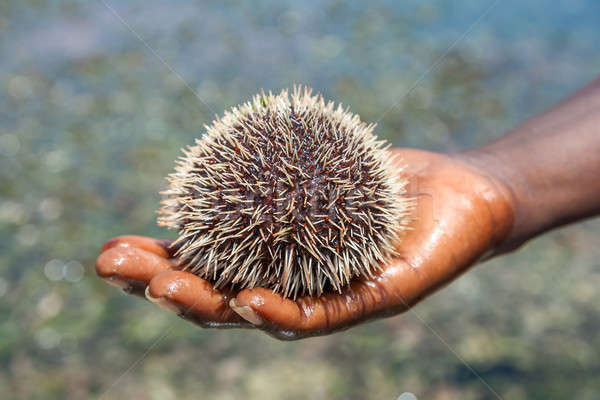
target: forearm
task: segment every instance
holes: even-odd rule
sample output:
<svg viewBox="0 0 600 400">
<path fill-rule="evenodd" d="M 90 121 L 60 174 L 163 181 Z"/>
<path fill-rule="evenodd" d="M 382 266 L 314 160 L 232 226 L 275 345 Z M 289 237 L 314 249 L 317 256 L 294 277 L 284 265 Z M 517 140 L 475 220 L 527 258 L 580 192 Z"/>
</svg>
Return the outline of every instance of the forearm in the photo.
<svg viewBox="0 0 600 400">
<path fill-rule="evenodd" d="M 461 157 L 477 166 L 505 184 L 510 190 L 514 207 L 514 226 L 501 251 L 516 247 L 531 238 L 550 229 L 600 213 L 600 77 L 590 84 L 544 113 L 525 122 L 498 140 L 483 147 L 463 153 Z"/>
</svg>

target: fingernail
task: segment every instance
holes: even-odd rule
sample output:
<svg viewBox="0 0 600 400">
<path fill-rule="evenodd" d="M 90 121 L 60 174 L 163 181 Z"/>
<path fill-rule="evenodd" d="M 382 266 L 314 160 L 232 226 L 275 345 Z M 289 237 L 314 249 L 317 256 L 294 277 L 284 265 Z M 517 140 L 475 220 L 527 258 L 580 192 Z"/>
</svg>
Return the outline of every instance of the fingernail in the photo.
<svg viewBox="0 0 600 400">
<path fill-rule="evenodd" d="M 103 252 L 113 247 L 117 244 L 119 240 L 116 238 L 114 238 L 109 240 L 102 246 L 101 251 L 102 252 Z"/>
<path fill-rule="evenodd" d="M 150 293 L 149 289 L 149 285 L 145 290 L 145 296 L 149 301 L 162 308 L 172 312 L 179 313 L 180 313 L 180 309 L 171 302 L 162 298 L 153 297 Z"/>
<path fill-rule="evenodd" d="M 262 325 L 264 321 L 250 306 L 239 306 L 236 301 L 236 299 L 231 299 L 229 303 L 230 307 L 239 315 L 247 321 L 255 325 Z"/>
<path fill-rule="evenodd" d="M 120 279 L 118 279 L 113 276 L 113 277 L 102 278 L 104 281 L 113 286 L 117 287 L 121 289 L 126 290 L 129 288 L 129 284 L 126 282 Z"/>
</svg>

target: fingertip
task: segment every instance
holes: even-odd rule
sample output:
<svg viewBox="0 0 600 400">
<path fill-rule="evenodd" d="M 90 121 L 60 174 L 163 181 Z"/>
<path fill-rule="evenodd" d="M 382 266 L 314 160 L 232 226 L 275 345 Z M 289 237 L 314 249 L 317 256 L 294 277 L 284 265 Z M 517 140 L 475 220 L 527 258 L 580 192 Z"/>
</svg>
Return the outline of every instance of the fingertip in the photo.
<svg viewBox="0 0 600 400">
<path fill-rule="evenodd" d="M 261 325 L 267 322 L 269 326 L 275 329 L 296 329 L 300 328 L 301 322 L 299 307 L 297 303 L 291 299 L 287 299 L 269 289 L 261 288 L 243 289 L 230 304 L 233 310 L 246 320 L 257 325 Z M 257 324 L 253 321 L 261 323 Z"/>
<path fill-rule="evenodd" d="M 207 288 L 208 282 L 201 279 L 197 280 L 194 279 L 195 276 L 185 271 L 166 271 L 155 276 L 149 283 L 147 293 L 154 298 L 167 298 L 172 299 L 177 298 L 181 300 L 187 300 L 186 295 L 190 286 L 190 280 L 194 284 L 192 289 L 196 294 L 201 295 Z"/>
<path fill-rule="evenodd" d="M 243 306 L 237 303 L 236 299 L 234 298 L 230 300 L 229 305 L 233 311 L 237 313 L 240 317 L 254 325 L 258 326 L 263 325 L 264 321 L 261 316 L 248 305 Z"/>
<path fill-rule="evenodd" d="M 150 290 L 150 286 L 147 286 L 144 293 L 147 300 L 148 300 L 152 303 L 162 308 L 172 312 L 179 313 L 180 309 L 175 305 L 171 302 L 162 297 L 156 297 L 151 294 Z"/>
<path fill-rule="evenodd" d="M 133 280 L 147 283 L 156 275 L 160 273 L 171 269 L 172 265 L 168 260 L 153 253 L 138 248 L 126 247 L 113 247 L 100 254 L 96 261 L 96 272 L 99 277 L 106 279 L 112 279 Z"/>
<path fill-rule="evenodd" d="M 266 301 L 282 301 L 283 297 L 275 293 L 271 290 L 263 288 L 255 288 L 251 289 L 246 289 L 239 292 L 236 297 L 236 301 L 239 305 L 244 306 L 250 306 L 257 310 L 264 306 Z"/>
<path fill-rule="evenodd" d="M 116 266 L 118 262 L 116 258 L 116 252 L 113 250 L 107 250 L 100 254 L 100 255 L 96 260 L 96 271 L 97 275 L 103 278 L 108 278 L 113 277 L 116 273 Z"/>
<path fill-rule="evenodd" d="M 195 308 L 206 308 L 207 298 L 207 294 L 210 289 L 210 284 L 206 281 L 194 275 L 184 271 L 166 271 L 155 276 L 149 283 L 145 292 L 146 298 L 154 304 L 162 308 L 176 313 L 181 315 L 193 312 Z"/>
<path fill-rule="evenodd" d="M 239 323 L 243 321 L 229 306 L 229 300 L 226 295 L 219 291 L 214 289 L 211 283 L 191 273 L 184 271 L 168 271 L 155 276 L 150 282 L 146 291 L 146 295 L 150 301 L 162 307 L 176 312 L 181 316 L 203 325 L 212 324 L 216 327 L 224 327 L 228 324 Z"/>
<path fill-rule="evenodd" d="M 278 338 L 287 340 L 302 337 L 318 335 L 346 328 L 363 318 L 367 309 L 362 298 L 365 294 L 356 292 L 349 289 L 340 294 L 330 293 L 319 296 L 306 296 L 293 300 L 267 289 L 261 288 L 243 290 L 238 294 L 232 307 L 239 315 L 250 322 L 256 317 L 262 319 L 263 329 L 275 333 Z"/>
</svg>

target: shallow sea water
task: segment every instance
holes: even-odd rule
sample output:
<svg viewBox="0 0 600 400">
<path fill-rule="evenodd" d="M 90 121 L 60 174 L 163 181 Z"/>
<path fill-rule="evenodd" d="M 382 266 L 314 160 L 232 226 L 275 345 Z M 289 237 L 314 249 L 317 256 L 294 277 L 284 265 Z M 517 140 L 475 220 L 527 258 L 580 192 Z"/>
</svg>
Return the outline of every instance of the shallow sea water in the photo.
<svg viewBox="0 0 600 400">
<path fill-rule="evenodd" d="M 0 392 L 6 398 L 46 399 L 50 398 L 259 399 L 491 399 L 494 391 L 504 399 L 595 399 L 599 393 L 600 303 L 599 224 L 597 220 L 562 229 L 530 243 L 515 254 L 485 263 L 404 315 L 371 323 L 331 336 L 284 343 L 254 331 L 201 330 L 139 299 L 129 297 L 99 281 L 92 270 L 101 243 L 113 236 L 128 233 L 174 238 L 154 224 L 160 191 L 181 147 L 192 143 L 215 114 L 250 97 L 261 89 L 277 91 L 297 83 L 310 85 L 330 99 L 346 103 L 367 122 L 378 122 L 377 134 L 396 145 L 451 152 L 482 145 L 591 80 L 600 70 L 600 4 L 595 1 L 443 1 L 429 2 L 355 1 L 248 3 L 228 0 L 212 6 L 180 1 L 11 1 L 0 3 Z"/>
</svg>

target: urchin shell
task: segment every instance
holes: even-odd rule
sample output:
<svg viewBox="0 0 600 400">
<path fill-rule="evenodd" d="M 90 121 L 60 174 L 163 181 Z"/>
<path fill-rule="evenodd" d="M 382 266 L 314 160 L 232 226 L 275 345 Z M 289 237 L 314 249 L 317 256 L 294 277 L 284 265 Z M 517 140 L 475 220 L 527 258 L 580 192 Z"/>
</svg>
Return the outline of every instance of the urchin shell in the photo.
<svg viewBox="0 0 600 400">
<path fill-rule="evenodd" d="M 265 287 L 292 298 L 302 295 L 319 295 L 327 290 L 339 291 L 355 277 L 373 275 L 393 254 L 399 232 L 405 228 L 411 200 L 405 196 L 406 181 L 392 162 L 387 147 L 372 134 L 374 126 L 361 122 L 359 116 L 331 102 L 326 103 L 320 95 L 312 95 L 309 88 L 295 87 L 290 97 L 286 89 L 277 95 L 261 93 L 245 104 L 233 108 L 206 128 L 206 133 L 184 152 L 176 165 L 176 172 L 168 176 L 169 186 L 160 212 L 159 225 L 179 230 L 179 237 L 173 244 L 180 267 L 214 283 L 217 288 L 228 286 L 240 288 Z"/>
</svg>

